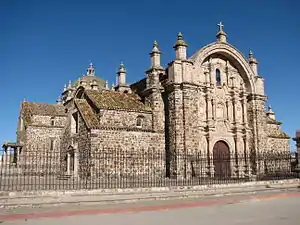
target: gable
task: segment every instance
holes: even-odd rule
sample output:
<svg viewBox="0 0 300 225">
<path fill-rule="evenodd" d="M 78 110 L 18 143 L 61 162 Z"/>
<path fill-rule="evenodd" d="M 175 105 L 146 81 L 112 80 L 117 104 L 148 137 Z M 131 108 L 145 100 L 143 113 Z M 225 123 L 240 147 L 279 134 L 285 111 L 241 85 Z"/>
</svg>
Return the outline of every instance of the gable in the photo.
<svg viewBox="0 0 300 225">
<path fill-rule="evenodd" d="M 36 115 L 43 116 L 53 116 L 53 117 L 57 116 L 61 116 L 65 117 L 67 116 L 64 106 L 55 104 L 51 104 L 32 102 L 23 102 L 21 106 L 21 112 L 24 122 L 25 125 L 28 125 L 32 123 L 32 116 Z"/>
</svg>

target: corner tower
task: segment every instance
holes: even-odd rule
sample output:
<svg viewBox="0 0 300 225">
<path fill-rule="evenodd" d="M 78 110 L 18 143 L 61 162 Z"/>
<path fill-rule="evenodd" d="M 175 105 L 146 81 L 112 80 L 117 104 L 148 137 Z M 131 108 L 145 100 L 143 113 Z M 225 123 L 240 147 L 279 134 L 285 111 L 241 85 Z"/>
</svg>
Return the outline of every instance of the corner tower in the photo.
<svg viewBox="0 0 300 225">
<path fill-rule="evenodd" d="M 153 121 L 152 126 L 155 131 L 164 133 L 165 128 L 165 113 L 163 97 L 162 95 L 164 90 L 162 86 L 160 81 L 160 77 L 165 75 L 165 69 L 161 66 L 160 61 L 161 52 L 158 47 L 158 43 L 154 40 L 152 52 L 150 52 L 151 62 L 151 66 L 146 72 L 146 88 L 143 93 L 143 96 L 145 96 L 145 103 L 152 108 L 153 116 Z"/>
</svg>

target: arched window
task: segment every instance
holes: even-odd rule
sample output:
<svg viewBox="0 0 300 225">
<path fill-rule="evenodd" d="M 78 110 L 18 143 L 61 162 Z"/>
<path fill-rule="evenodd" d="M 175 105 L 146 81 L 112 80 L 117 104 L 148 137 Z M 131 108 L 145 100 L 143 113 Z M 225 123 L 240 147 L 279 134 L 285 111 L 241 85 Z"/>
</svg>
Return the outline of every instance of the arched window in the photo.
<svg viewBox="0 0 300 225">
<path fill-rule="evenodd" d="M 219 69 L 216 69 L 216 85 L 219 86 L 221 85 L 221 73 Z"/>
</svg>

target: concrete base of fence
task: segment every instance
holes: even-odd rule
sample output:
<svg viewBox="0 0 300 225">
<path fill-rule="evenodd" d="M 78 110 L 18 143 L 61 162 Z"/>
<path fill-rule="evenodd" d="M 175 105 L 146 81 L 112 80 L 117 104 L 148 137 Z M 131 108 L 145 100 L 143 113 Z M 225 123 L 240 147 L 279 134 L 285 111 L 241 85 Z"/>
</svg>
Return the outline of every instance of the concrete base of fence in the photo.
<svg viewBox="0 0 300 225">
<path fill-rule="evenodd" d="M 252 182 L 233 184 L 218 184 L 212 185 L 190 186 L 163 187 L 151 188 L 118 189 L 109 189 L 60 191 L 33 191 L 11 192 L 0 192 L 0 206 L 3 208 L 28 207 L 42 207 L 66 204 L 98 204 L 121 203 L 141 201 L 177 199 L 188 198 L 197 198 L 212 195 L 230 195 L 234 194 L 264 191 L 270 191 L 270 190 L 298 188 L 300 187 L 300 179 L 290 179 L 292 180 Z"/>
</svg>

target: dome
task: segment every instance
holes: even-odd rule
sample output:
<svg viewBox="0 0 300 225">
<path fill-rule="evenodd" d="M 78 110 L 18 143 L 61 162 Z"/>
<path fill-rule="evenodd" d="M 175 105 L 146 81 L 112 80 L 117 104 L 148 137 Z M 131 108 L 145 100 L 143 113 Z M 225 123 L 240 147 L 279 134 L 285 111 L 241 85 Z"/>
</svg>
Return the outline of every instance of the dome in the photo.
<svg viewBox="0 0 300 225">
<path fill-rule="evenodd" d="M 106 86 L 106 81 L 105 81 L 102 79 L 96 76 L 89 76 L 85 75 L 81 77 L 76 80 L 72 85 L 73 88 L 76 88 L 80 86 L 80 82 L 83 81 L 84 81 L 88 84 L 97 82 L 95 83 L 97 83 L 99 88 L 102 89 L 100 88 L 105 88 Z"/>
</svg>

